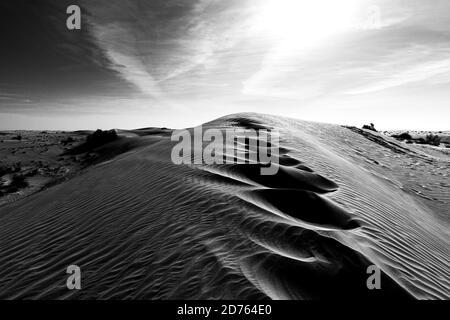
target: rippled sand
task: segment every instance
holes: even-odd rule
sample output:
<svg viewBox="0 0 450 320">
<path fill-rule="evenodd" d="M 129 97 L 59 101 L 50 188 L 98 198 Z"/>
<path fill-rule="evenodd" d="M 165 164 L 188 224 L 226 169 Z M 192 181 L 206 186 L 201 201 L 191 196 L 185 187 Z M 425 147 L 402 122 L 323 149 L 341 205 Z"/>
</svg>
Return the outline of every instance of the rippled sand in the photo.
<svg viewBox="0 0 450 320">
<path fill-rule="evenodd" d="M 276 176 L 260 176 L 260 164 L 188 165 L 173 165 L 170 156 L 174 144 L 168 135 L 140 133 L 135 149 L 94 167 L 69 181 L 0 208 L 0 298 L 155 299 L 326 299 L 405 298 L 438 299 L 450 298 L 449 243 L 450 159 L 437 158 L 375 133 L 369 135 L 344 127 L 255 114 L 241 114 L 225 117 L 205 124 L 203 129 L 237 127 L 272 128 L 280 131 L 280 167 Z M 82 273 L 82 290 L 66 289 L 66 267 L 72 264 L 80 266 Z M 367 267 L 373 263 L 382 269 L 381 290 L 367 290 Z"/>
</svg>

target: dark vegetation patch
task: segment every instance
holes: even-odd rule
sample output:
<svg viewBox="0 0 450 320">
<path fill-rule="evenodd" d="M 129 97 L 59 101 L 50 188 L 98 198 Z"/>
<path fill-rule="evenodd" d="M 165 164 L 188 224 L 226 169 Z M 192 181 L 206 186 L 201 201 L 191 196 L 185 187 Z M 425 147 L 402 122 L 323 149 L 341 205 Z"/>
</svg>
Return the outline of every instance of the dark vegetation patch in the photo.
<svg viewBox="0 0 450 320">
<path fill-rule="evenodd" d="M 370 130 L 376 132 L 377 132 L 373 123 L 370 123 L 370 125 L 363 125 L 362 129 Z"/>
<path fill-rule="evenodd" d="M 114 141 L 119 138 L 116 131 L 112 129 L 112 130 L 103 131 L 103 130 L 98 129 L 92 133 L 87 136 L 85 142 L 68 151 L 67 154 L 79 154 L 87 152 L 93 151 L 94 149 Z"/>
<path fill-rule="evenodd" d="M 410 135 L 409 132 L 403 132 L 405 133 L 391 135 L 393 136 L 392 137 L 400 141 L 406 141 L 406 143 L 410 144 L 414 143 L 419 144 L 425 144 L 429 145 L 438 146 L 441 144 L 441 137 L 437 135 L 431 134 L 431 133 L 426 135 L 425 137 L 421 137 L 415 138 Z"/>
<path fill-rule="evenodd" d="M 17 135 L 15 136 L 10 139 L 15 140 L 21 141 L 22 140 L 22 136 L 21 135 Z"/>
<path fill-rule="evenodd" d="M 430 145 L 439 146 L 442 139 L 437 135 L 430 134 L 425 137 L 425 143 Z"/>
<path fill-rule="evenodd" d="M 142 140 L 135 137 L 131 137 L 119 136 L 114 129 L 105 131 L 98 129 L 96 131 L 86 136 L 85 142 L 78 145 L 73 148 L 66 151 L 62 156 L 66 156 L 68 155 L 76 158 L 84 168 L 93 165 L 109 160 L 119 155 L 127 152 L 134 148 L 135 148 L 142 144 Z"/>
<path fill-rule="evenodd" d="M 26 175 L 17 172 L 17 168 L 13 168 L 1 167 L 0 170 L 1 183 L 0 184 L 0 197 L 7 194 L 16 192 L 28 186 L 28 182 L 26 180 Z"/>
<path fill-rule="evenodd" d="M 396 139 L 401 141 L 406 140 L 411 140 L 413 139 L 411 135 L 410 136 L 409 132 L 405 132 L 397 135 L 392 135 L 392 137 Z"/>
<path fill-rule="evenodd" d="M 61 144 L 65 145 L 70 144 L 75 142 L 75 139 L 72 137 L 70 136 L 66 138 L 62 140 L 61 139 Z"/>
</svg>

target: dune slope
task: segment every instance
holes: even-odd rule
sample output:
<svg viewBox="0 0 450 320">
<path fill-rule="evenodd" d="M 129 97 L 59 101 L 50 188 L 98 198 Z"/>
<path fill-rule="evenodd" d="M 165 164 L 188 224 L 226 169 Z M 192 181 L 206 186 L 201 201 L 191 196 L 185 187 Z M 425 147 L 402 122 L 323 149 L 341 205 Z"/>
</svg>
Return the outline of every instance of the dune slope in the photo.
<svg viewBox="0 0 450 320">
<path fill-rule="evenodd" d="M 336 125 L 321 124 L 258 114 L 230 115 L 205 124 L 203 128 L 272 128 L 280 131 L 280 166 L 276 176 L 260 176 L 258 164 L 174 165 L 169 157 L 174 144 L 168 135 L 144 135 L 136 148 L 94 167 L 69 181 L 0 208 L 0 298 L 103 299 L 113 298 L 136 299 L 327 299 L 402 298 L 439 299 L 450 298 L 449 285 L 449 161 L 411 150 L 386 138 L 382 141 Z M 82 290 L 66 289 L 66 267 L 72 264 L 78 265 L 82 272 Z M 374 263 L 382 269 L 381 290 L 367 290 L 367 267 Z"/>
</svg>

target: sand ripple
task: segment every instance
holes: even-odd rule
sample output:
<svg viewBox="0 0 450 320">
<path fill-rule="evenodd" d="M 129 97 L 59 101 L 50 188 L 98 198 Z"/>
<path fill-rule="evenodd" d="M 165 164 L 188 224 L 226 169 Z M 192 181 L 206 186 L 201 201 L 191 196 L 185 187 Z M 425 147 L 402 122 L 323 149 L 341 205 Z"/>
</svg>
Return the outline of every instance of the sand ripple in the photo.
<svg viewBox="0 0 450 320">
<path fill-rule="evenodd" d="M 429 201 L 410 192 L 408 186 L 415 186 L 415 178 L 397 168 L 405 168 L 417 155 L 403 151 L 399 153 L 375 141 L 342 127 L 258 115 L 241 115 L 222 118 L 205 125 L 217 128 L 236 126 L 255 128 L 278 128 L 281 132 L 280 171 L 274 176 L 259 176 L 260 164 L 245 165 L 231 164 L 207 166 L 175 165 L 170 161 L 171 141 L 163 136 L 99 166 L 67 182 L 0 208 L 0 298 L 103 299 L 115 298 L 138 299 L 290 299 L 449 298 L 449 235 L 448 206 L 433 206 Z M 69 291 L 66 287 L 66 266 L 77 264 L 82 269 L 82 290 Z M 382 290 L 368 290 L 366 268 L 375 263 L 382 269 Z M 448 189 L 431 188 L 430 196 L 441 201 L 448 201 Z M 378 163 L 364 161 L 368 157 L 376 159 Z"/>
</svg>

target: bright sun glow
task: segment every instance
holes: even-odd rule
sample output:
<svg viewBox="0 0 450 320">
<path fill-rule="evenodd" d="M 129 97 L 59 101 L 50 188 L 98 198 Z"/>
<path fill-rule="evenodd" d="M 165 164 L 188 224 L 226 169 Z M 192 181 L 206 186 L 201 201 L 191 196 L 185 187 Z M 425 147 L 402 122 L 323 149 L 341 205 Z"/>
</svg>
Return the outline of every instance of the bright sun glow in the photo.
<svg viewBox="0 0 450 320">
<path fill-rule="evenodd" d="M 309 43 L 318 41 L 332 34 L 344 31 L 352 26 L 357 6 L 357 0 L 268 0 L 256 18 L 256 25 L 257 29 L 262 30 L 269 36 L 288 41 Z"/>
</svg>

